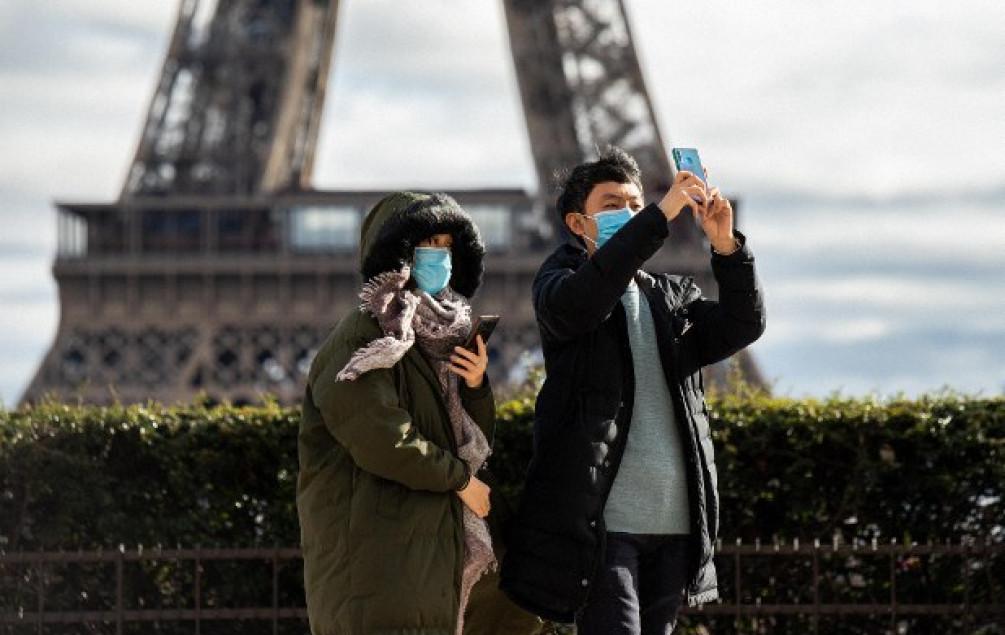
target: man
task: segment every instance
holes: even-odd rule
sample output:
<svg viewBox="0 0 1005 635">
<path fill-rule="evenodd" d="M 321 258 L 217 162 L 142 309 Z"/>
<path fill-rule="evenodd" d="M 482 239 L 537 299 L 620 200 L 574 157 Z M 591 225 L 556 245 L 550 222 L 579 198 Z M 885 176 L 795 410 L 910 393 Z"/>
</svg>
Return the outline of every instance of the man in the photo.
<svg viewBox="0 0 1005 635">
<path fill-rule="evenodd" d="M 718 598 L 712 548 L 718 529 L 717 479 L 701 375 L 701 367 L 723 360 L 758 339 L 765 324 L 762 296 L 745 236 L 735 230 L 729 201 L 690 172 L 680 172 L 661 202 L 644 206 L 638 165 L 627 153 L 613 147 L 596 161 L 577 166 L 568 176 L 556 206 L 571 236 L 544 261 L 533 282 L 533 299 L 545 357 L 546 379 L 536 403 L 533 455 L 518 513 L 510 528 L 510 544 L 501 570 L 501 587 L 517 604 L 547 619 L 577 624 L 578 634 L 671 633 L 683 598 L 692 606 Z M 710 242 L 712 270 L 720 289 L 718 302 L 705 298 L 689 276 L 648 273 L 640 269 L 669 236 L 669 222 L 689 208 Z"/>
</svg>

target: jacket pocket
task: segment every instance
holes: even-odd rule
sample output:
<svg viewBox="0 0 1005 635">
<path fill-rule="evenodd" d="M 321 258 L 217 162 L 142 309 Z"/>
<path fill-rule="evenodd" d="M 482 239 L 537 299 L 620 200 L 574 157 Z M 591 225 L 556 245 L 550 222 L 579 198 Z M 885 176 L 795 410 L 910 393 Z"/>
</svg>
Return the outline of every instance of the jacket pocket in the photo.
<svg viewBox="0 0 1005 635">
<path fill-rule="evenodd" d="M 376 512 L 379 516 L 389 519 L 396 519 L 400 518 L 407 495 L 406 488 L 402 485 L 393 481 L 382 479 L 379 483 L 379 488 L 377 497 Z"/>
</svg>

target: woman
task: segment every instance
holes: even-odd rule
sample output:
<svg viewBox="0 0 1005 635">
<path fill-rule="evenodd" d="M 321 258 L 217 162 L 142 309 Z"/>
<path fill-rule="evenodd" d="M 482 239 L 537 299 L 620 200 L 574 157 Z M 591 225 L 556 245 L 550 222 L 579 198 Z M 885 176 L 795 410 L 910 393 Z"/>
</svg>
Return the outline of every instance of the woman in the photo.
<svg viewBox="0 0 1005 635">
<path fill-rule="evenodd" d="M 313 635 L 381 633 L 438 634 L 536 632 L 539 622 L 496 591 L 496 551 L 485 519 L 490 509 L 490 488 L 476 475 L 487 457 L 494 426 L 494 400 L 486 375 L 486 344 L 478 337 L 476 353 L 460 347 L 471 331 L 470 298 L 481 283 L 484 247 L 471 219 L 449 196 L 406 193 L 389 194 L 372 209 L 363 222 L 360 248 L 363 285 L 360 305 L 334 327 L 313 361 L 304 400 L 298 447 L 301 462 L 296 495 L 303 547 L 308 614 Z M 464 629 L 465 612 L 474 617 Z M 467 602 L 480 579 L 471 607 Z"/>
</svg>

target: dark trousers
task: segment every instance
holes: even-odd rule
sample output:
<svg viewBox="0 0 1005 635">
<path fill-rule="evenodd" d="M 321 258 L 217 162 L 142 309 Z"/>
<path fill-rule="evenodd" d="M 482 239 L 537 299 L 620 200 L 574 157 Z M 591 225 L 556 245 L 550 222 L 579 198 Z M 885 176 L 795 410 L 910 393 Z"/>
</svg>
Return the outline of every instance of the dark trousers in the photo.
<svg viewBox="0 0 1005 635">
<path fill-rule="evenodd" d="M 586 605 L 577 618 L 577 635 L 669 635 L 673 631 L 687 582 L 689 535 L 650 535 L 607 532 L 605 560 L 597 574 Z"/>
</svg>

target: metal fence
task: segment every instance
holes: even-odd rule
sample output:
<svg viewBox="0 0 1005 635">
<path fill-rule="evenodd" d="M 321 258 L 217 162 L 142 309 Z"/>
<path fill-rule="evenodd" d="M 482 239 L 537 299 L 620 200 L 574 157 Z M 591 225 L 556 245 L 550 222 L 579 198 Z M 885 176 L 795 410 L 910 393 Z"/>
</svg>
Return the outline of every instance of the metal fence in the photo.
<svg viewBox="0 0 1005 635">
<path fill-rule="evenodd" d="M 107 551 L 0 553 L 0 586 L 9 596 L 0 600 L 0 624 L 6 632 L 44 632 L 47 625 L 103 625 L 121 635 L 126 624 L 191 622 L 195 633 L 200 635 L 208 621 L 271 621 L 271 633 L 280 633 L 280 623 L 307 620 L 300 587 L 295 588 L 296 601 L 288 605 L 280 600 L 283 583 L 297 586 L 302 572 L 299 548 L 120 549 Z M 886 617 L 894 634 L 898 620 L 908 616 L 956 616 L 971 624 L 978 620 L 1005 619 L 1005 606 L 1001 594 L 1004 544 L 968 541 L 957 544 L 837 543 L 822 545 L 817 540 L 807 544 L 796 540 L 791 543 L 718 544 L 717 559 L 723 598 L 718 602 L 681 611 L 692 618 L 720 616 L 739 622 L 767 616 L 803 615 L 814 632 L 818 632 L 821 617 L 865 615 Z M 268 605 L 233 607 L 219 604 L 229 599 L 215 594 L 212 602 L 207 602 L 206 567 L 219 562 L 256 563 L 271 570 L 271 601 Z M 114 593 L 106 588 L 91 590 L 92 596 L 102 595 L 106 606 L 66 608 L 65 596 L 54 609 L 47 606 L 54 568 L 111 568 L 113 572 L 102 579 L 114 586 Z M 190 596 L 165 606 L 163 598 L 137 597 L 134 589 L 127 595 L 126 567 L 133 563 L 139 566 L 173 565 L 190 587 Z M 943 580 L 936 589 L 928 588 L 917 572 L 932 568 L 936 561 Z M 266 589 L 266 581 L 256 578 L 257 588 Z M 946 571 L 958 573 L 954 580 L 945 579 Z M 99 584 L 101 577 L 84 577 Z M 80 589 L 80 597 L 87 597 L 87 589 Z"/>
</svg>

